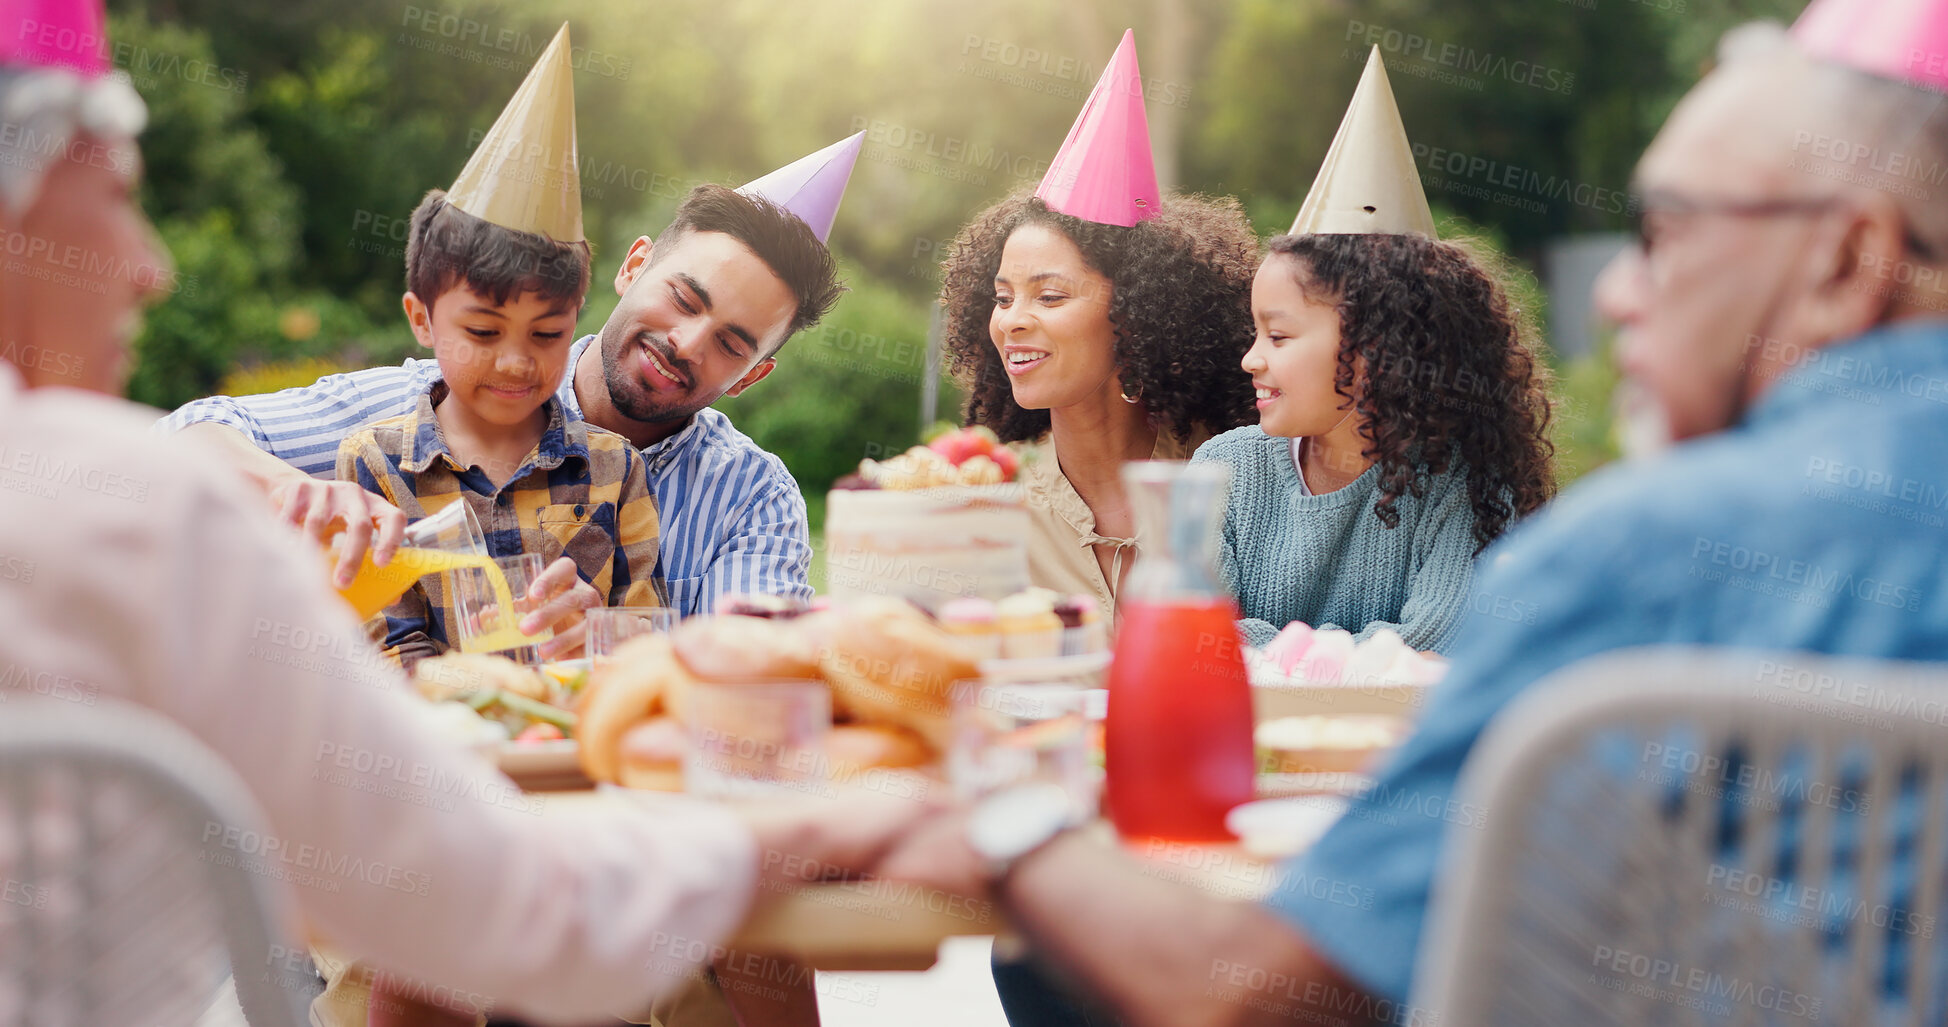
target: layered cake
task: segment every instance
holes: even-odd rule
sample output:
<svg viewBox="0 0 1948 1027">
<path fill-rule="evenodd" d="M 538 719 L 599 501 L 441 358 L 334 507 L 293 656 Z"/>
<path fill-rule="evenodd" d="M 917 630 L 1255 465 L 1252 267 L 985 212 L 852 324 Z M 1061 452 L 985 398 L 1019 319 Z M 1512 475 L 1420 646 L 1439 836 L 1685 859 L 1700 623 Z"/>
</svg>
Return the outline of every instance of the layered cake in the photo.
<svg viewBox="0 0 1948 1027">
<path fill-rule="evenodd" d="M 876 595 L 907 599 L 935 611 L 957 598 L 999 599 L 1028 587 L 1025 541 L 1031 529 L 1020 486 L 1014 483 L 1015 457 L 984 428 L 949 433 L 886 461 L 865 460 L 857 473 L 840 480 L 828 496 L 825 526 L 827 591 L 836 598 Z"/>
</svg>

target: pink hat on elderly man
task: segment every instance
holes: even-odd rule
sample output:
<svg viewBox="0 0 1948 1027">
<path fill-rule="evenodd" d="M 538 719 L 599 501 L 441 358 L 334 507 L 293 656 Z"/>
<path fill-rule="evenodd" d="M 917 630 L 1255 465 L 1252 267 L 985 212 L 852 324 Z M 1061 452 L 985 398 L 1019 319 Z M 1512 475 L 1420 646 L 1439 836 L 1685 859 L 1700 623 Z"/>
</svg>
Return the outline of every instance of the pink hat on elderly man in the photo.
<svg viewBox="0 0 1948 1027">
<path fill-rule="evenodd" d="M 1948 93 L 1948 0 L 1813 0 L 1791 29 L 1794 40 L 1810 55 L 1880 76 Z"/>
<path fill-rule="evenodd" d="M 21 69 L 62 69 L 90 79 L 102 77 L 110 71 L 102 0 L 0 0 L 0 66 Z"/>
<path fill-rule="evenodd" d="M 1144 105 L 1141 74 L 1138 65 L 1132 31 L 1128 29 L 1035 193 L 1053 210 L 1087 221 L 1129 227 L 1160 213 L 1161 200 Z"/>
</svg>

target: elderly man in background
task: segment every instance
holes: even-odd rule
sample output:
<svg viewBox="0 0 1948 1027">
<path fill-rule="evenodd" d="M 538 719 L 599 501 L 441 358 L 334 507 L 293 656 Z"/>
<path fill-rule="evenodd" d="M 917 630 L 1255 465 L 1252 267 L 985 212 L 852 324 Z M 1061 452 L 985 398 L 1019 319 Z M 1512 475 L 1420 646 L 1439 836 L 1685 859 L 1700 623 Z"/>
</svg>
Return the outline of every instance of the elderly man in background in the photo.
<svg viewBox="0 0 1948 1027">
<path fill-rule="evenodd" d="M 70 696 L 128 701 L 176 721 L 226 761 L 252 791 L 283 851 L 333 854 L 340 862 L 400 872 L 341 876 L 292 889 L 309 927 L 393 972 L 559 1022 L 628 1011 L 688 980 L 698 959 L 737 927 L 760 887 L 760 854 L 796 854 L 834 866 L 864 868 L 923 808 L 892 799 L 743 815 L 673 797 L 533 815 L 528 804 L 473 799 L 520 794 L 489 765 L 436 733 L 403 680 L 370 646 L 351 611 L 328 589 L 317 550 L 296 532 L 274 523 L 263 502 L 222 459 L 148 435 L 154 412 L 98 394 L 119 392 L 142 306 L 174 282 L 174 269 L 135 200 L 144 105 L 105 65 L 100 0 L 0 11 L 0 236 L 9 255 L 0 267 L 0 435 L 8 487 L 0 490 L 0 664 L 10 668 L 0 687 L 23 692 L 37 681 L 77 682 Z M 421 771 L 467 797 L 437 814 L 328 772 L 322 755 L 352 747 Z M 158 998 L 154 1021 L 180 1022 L 183 1007 Z M 0 850 L 0 872 L 16 855 Z"/>
<path fill-rule="evenodd" d="M 1948 448 L 1948 210 L 1939 173 L 1948 163 L 1948 41 L 1919 31 L 1945 4 L 1839 3 L 1815 5 L 1788 39 L 1775 29 L 1747 28 L 1727 37 L 1723 63 L 1683 100 L 1639 164 L 1643 236 L 1600 279 L 1597 302 L 1620 326 L 1619 359 L 1631 386 L 1634 434 L 1677 444 L 1592 476 L 1484 556 L 1449 675 L 1424 711 L 1418 730 L 1332 829 L 1279 877 L 1287 885 L 1260 905 L 1220 904 L 1164 881 L 1049 821 L 1038 837 L 1016 829 L 998 851 L 978 806 L 967 823 L 930 824 L 896 856 L 886 871 L 997 896 L 1039 950 L 1074 983 L 1132 1023 L 1164 1025 L 1275 1022 L 1432 1022 L 1442 1011 L 1408 1009 L 1415 956 L 1442 856 L 1458 771 L 1491 720 L 1544 677 L 1585 657 L 1633 646 L 1674 643 L 1789 649 L 1899 659 L 1948 657 L 1948 538 L 1939 526 Z"/>
</svg>

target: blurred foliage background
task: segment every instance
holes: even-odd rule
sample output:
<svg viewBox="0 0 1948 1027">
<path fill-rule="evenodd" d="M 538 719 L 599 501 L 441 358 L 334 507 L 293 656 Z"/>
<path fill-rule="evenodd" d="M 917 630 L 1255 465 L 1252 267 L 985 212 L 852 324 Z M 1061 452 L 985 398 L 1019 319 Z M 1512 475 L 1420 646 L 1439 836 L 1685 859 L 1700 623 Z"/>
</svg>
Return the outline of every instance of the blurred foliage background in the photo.
<svg viewBox="0 0 1948 1027">
<path fill-rule="evenodd" d="M 257 392 L 308 382 L 332 370 L 397 361 L 415 350 L 399 310 L 406 215 L 428 188 L 447 186 L 561 21 L 572 24 L 586 220 L 598 267 L 580 331 L 595 332 L 615 303 L 609 275 L 633 238 L 655 234 L 693 183 L 740 183 L 859 129 L 870 134 L 831 239 L 852 287 L 825 324 L 790 343 L 767 382 L 723 406 L 745 432 L 786 460 L 818 510 L 826 485 L 859 461 L 918 441 L 938 262 L 958 227 L 988 203 L 1038 181 L 1124 27 L 1135 27 L 1160 171 L 1167 187 L 1240 197 L 1263 236 L 1288 225 L 1323 157 L 1371 44 L 1380 44 L 1443 231 L 1474 234 L 1510 255 L 1537 310 L 1534 270 L 1551 239 L 1623 228 L 1621 202 L 1633 162 L 1682 91 L 1700 76 L 1722 31 L 1754 17 L 1791 20 L 1804 0 L 886 0 L 719 0 L 706 4 L 649 4 L 628 0 L 525 0 L 519 3 L 364 0 L 117 0 L 111 3 L 114 58 L 152 105 L 144 201 L 177 259 L 184 286 L 148 318 L 129 396 L 166 408 L 212 392 Z M 1601 356 L 1559 365 L 1558 443 L 1566 479 L 1608 459 L 1610 370 Z M 939 415 L 953 418 L 958 399 L 943 383 Z"/>
</svg>

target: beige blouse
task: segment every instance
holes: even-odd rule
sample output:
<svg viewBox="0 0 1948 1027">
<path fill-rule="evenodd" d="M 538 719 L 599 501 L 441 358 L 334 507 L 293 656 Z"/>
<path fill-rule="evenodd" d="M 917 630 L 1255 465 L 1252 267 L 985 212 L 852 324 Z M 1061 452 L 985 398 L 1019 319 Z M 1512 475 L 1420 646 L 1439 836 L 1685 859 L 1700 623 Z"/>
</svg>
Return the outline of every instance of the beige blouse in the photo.
<svg viewBox="0 0 1948 1027">
<path fill-rule="evenodd" d="M 1113 617 L 1117 602 L 1112 582 L 1105 577 L 1093 547 L 1097 545 L 1114 546 L 1119 552 L 1113 568 L 1119 571 L 1137 557 L 1138 539 L 1105 537 L 1096 532 L 1094 515 L 1061 471 L 1052 442 L 1046 433 L 1033 442 L 1015 445 L 1023 460 L 1018 479 L 1023 484 L 1031 525 L 1027 554 L 1030 583 L 1066 594 L 1092 594 L 1105 612 Z M 1151 459 L 1185 460 L 1209 435 L 1196 431 L 1187 442 L 1179 443 L 1166 432 L 1160 432 Z"/>
</svg>

